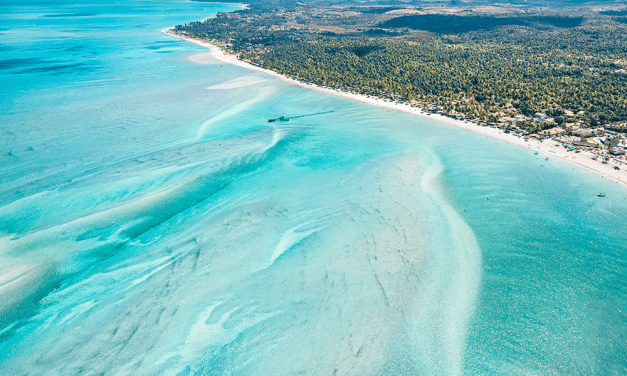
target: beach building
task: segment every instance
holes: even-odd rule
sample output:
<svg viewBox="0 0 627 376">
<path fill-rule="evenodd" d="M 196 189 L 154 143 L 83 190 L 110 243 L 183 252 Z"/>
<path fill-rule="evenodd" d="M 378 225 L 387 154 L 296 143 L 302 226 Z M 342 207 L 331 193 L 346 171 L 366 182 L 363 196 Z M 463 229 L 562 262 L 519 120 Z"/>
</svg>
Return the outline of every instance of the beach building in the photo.
<svg viewBox="0 0 627 376">
<path fill-rule="evenodd" d="M 512 125 L 513 127 L 518 121 L 518 119 L 513 117 L 503 117 L 502 119 L 503 121 L 508 123 Z"/>
<path fill-rule="evenodd" d="M 580 141 L 576 141 L 572 143 L 574 144 L 573 145 L 582 147 L 593 148 L 597 148 L 598 146 L 598 144 L 592 142 Z"/>
<path fill-rule="evenodd" d="M 609 125 L 609 124 L 604 126 L 605 129 L 611 131 L 621 133 L 627 133 L 627 123 L 621 123 L 623 124 Z"/>
<path fill-rule="evenodd" d="M 590 129 L 579 129 L 573 132 L 573 134 L 583 138 L 587 138 L 592 136 L 594 135 L 594 131 Z"/>
</svg>

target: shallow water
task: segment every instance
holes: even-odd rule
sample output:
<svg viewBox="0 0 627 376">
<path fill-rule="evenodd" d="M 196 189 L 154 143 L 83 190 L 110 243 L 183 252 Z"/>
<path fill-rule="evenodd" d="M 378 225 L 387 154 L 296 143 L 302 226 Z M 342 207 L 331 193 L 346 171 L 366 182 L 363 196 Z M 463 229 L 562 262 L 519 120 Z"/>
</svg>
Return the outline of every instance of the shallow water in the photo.
<svg viewBox="0 0 627 376">
<path fill-rule="evenodd" d="M 258 73 L 211 61 L 198 46 L 159 34 L 160 29 L 236 8 L 204 3 L 140 1 L 69 6 L 53 2 L 22 2 L 0 6 L 2 24 L 0 54 L 1 113 L 0 230 L 0 371 L 12 374 L 102 372 L 110 374 L 496 374 L 620 374 L 627 371 L 626 295 L 627 189 L 561 161 L 546 161 L 528 151 L 432 121 L 294 87 Z M 324 112 L 328 113 L 270 124 L 266 119 Z"/>
</svg>

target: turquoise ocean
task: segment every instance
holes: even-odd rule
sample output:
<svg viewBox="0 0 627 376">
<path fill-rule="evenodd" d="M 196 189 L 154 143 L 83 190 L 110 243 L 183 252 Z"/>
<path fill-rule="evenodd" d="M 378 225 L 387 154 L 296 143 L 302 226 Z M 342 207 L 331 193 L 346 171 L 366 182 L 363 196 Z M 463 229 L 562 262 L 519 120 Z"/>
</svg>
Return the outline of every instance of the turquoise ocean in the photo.
<svg viewBox="0 0 627 376">
<path fill-rule="evenodd" d="M 617 375 L 627 373 L 627 188 L 581 168 L 438 122 L 296 87 L 271 77 L 211 59 L 203 48 L 159 33 L 161 29 L 235 10 L 240 6 L 170 0 L 84 1 L 80 2 L 4 0 L 0 5 L 0 375 L 132 374 L 137 375 L 401 375 Z M 269 118 L 323 113 L 269 124 Z"/>
</svg>

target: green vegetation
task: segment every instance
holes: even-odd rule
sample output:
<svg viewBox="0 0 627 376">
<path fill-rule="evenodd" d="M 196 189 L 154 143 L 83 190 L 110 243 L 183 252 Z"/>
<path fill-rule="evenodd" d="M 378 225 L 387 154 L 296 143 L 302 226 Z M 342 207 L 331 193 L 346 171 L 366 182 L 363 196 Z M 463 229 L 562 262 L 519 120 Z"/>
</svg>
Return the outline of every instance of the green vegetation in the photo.
<svg viewBox="0 0 627 376">
<path fill-rule="evenodd" d="M 297 6 L 269 11 L 255 8 L 218 16 L 206 21 L 176 27 L 178 32 L 219 44 L 242 59 L 300 80 L 364 94 L 405 101 L 431 109 L 440 109 L 449 115 L 489 123 L 514 123 L 532 133 L 560 126 L 566 129 L 616 125 L 627 121 L 627 26 L 619 21 L 621 10 L 602 15 L 588 10 L 547 11 L 543 9 L 521 13 L 517 9 L 489 7 L 490 12 L 480 13 L 481 9 L 459 8 L 455 15 L 437 13 L 439 8 L 390 7 L 346 7 L 321 8 Z"/>
</svg>

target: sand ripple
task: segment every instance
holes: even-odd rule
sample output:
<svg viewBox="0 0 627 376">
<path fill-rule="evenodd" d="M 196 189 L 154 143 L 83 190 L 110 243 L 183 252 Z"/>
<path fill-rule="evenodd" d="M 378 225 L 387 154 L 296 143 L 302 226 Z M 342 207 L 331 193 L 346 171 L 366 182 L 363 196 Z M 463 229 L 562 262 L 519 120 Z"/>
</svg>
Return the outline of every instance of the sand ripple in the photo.
<svg viewBox="0 0 627 376">
<path fill-rule="evenodd" d="M 220 61 L 214 58 L 212 53 L 210 52 L 202 52 L 204 53 L 200 53 L 189 56 L 188 59 L 193 62 L 198 64 L 205 65 L 209 65 L 218 64 L 221 62 Z"/>
<path fill-rule="evenodd" d="M 239 77 L 235 79 L 216 85 L 211 86 L 206 89 L 213 90 L 224 90 L 238 88 L 255 85 L 264 82 L 268 80 L 257 76 L 245 76 L 243 77 Z"/>
</svg>

